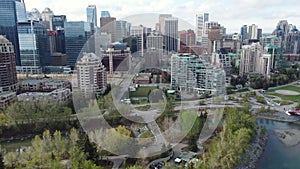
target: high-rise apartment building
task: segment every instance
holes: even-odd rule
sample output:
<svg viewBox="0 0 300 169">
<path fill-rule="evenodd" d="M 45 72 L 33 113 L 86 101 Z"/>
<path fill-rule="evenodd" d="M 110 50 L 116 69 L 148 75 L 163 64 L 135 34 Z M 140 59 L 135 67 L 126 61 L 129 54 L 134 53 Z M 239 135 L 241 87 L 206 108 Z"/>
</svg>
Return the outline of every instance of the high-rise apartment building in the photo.
<svg viewBox="0 0 300 169">
<path fill-rule="evenodd" d="M 0 35 L 5 35 L 5 36 L 13 45 L 16 58 L 16 63 L 19 67 L 20 63 L 19 42 L 18 38 L 17 27 L 17 18 L 16 5 L 15 0 L 1 0 L 0 3 Z"/>
<path fill-rule="evenodd" d="M 277 36 L 279 41 L 279 46 L 282 51 L 285 52 L 286 48 L 287 37 L 288 35 L 289 29 L 289 25 L 287 21 L 288 20 L 280 20 L 274 32 L 272 33 Z"/>
<path fill-rule="evenodd" d="M 173 87 L 177 87 L 181 90 L 195 92 L 200 94 L 205 93 L 210 93 L 218 95 L 225 94 L 225 73 L 222 69 L 218 69 L 214 67 L 210 64 L 202 59 L 194 55 L 186 54 L 173 54 L 171 58 L 171 84 Z"/>
<path fill-rule="evenodd" d="M 179 43 L 178 42 L 178 18 L 172 17 L 170 18 L 166 18 L 165 21 L 165 39 L 164 37 L 165 45 L 165 49 L 168 51 L 172 51 L 177 52 L 178 50 Z"/>
<path fill-rule="evenodd" d="M 92 23 L 96 30 L 97 26 L 97 10 L 96 5 L 89 5 L 86 10 L 87 16 L 87 21 L 88 23 Z"/>
<path fill-rule="evenodd" d="M 300 31 L 295 27 L 297 26 L 292 26 L 292 27 L 289 31 L 287 35 L 287 37 L 285 53 L 292 54 L 300 54 Z"/>
<path fill-rule="evenodd" d="M 14 48 L 11 42 L 8 41 L 5 37 L 0 35 L 0 93 L 7 91 L 16 91 L 17 87 L 17 81 L 16 66 L 15 57 Z"/>
<path fill-rule="evenodd" d="M 267 77 L 270 75 L 271 66 L 272 62 L 272 56 L 265 51 L 259 43 L 253 43 L 250 45 L 246 45 L 242 46 L 242 49 L 240 54 L 240 58 L 239 73 L 241 76 L 250 74 L 255 73 L 261 74 L 262 76 Z"/>
<path fill-rule="evenodd" d="M 14 50 L 12 43 L 7 40 L 4 36 L 0 35 L 0 109 L 4 109 L 10 104 L 16 100 L 17 81 L 16 66 Z"/>
<path fill-rule="evenodd" d="M 86 95 L 84 96 L 89 96 L 92 94 L 96 94 L 94 95 L 98 96 L 102 94 L 106 91 L 107 87 L 107 80 L 105 67 L 102 65 L 100 57 L 97 56 L 93 53 L 84 53 L 82 58 L 80 58 L 77 62 L 76 66 L 77 70 L 77 74 L 78 86 L 81 91 Z"/>
</svg>

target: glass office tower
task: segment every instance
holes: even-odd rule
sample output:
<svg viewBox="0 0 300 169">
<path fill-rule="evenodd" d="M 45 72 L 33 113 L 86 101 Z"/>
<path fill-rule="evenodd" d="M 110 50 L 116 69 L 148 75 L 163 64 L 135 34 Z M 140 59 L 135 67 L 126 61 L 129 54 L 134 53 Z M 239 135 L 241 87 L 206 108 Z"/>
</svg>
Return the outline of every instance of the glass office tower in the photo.
<svg viewBox="0 0 300 169">
<path fill-rule="evenodd" d="M 49 66 L 51 63 L 50 49 L 48 35 L 47 30 L 45 26 L 39 22 L 33 21 L 32 23 L 30 22 L 24 22 L 18 23 L 18 35 L 19 37 L 20 51 L 21 67 L 19 67 L 18 71 L 24 73 L 29 73 L 36 74 L 41 73 L 43 65 L 44 66 Z"/>
<path fill-rule="evenodd" d="M 87 40 L 87 33 L 86 29 L 88 29 L 87 23 L 85 22 L 79 21 L 75 21 L 73 22 L 66 22 L 65 25 L 65 36 L 67 60 L 67 65 L 68 65 L 74 68 L 75 65 L 78 57 Z"/>
<path fill-rule="evenodd" d="M 4 35 L 13 45 L 14 46 L 14 50 L 16 57 L 16 63 L 19 67 L 20 63 L 20 60 L 19 45 L 17 29 L 17 21 L 16 8 L 16 4 L 14 0 L 1 0 L 0 3 L 0 35 Z"/>
</svg>

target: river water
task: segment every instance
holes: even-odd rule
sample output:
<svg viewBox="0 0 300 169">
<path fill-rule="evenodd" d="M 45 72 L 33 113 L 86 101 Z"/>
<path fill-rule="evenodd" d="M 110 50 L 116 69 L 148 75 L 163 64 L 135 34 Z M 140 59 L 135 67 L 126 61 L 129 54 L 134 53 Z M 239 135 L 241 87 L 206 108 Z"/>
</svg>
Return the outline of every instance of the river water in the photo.
<svg viewBox="0 0 300 169">
<path fill-rule="evenodd" d="M 267 143 L 266 148 L 261 158 L 258 163 L 257 168 L 258 169 L 300 169 L 300 144 L 296 145 L 297 146 L 289 147 L 287 146 L 279 140 L 275 133 L 274 129 L 296 129 L 300 130 L 300 124 L 290 123 L 284 122 L 280 122 L 269 120 L 259 119 L 257 123 L 261 126 L 265 126 L 267 129 L 269 138 Z"/>
</svg>

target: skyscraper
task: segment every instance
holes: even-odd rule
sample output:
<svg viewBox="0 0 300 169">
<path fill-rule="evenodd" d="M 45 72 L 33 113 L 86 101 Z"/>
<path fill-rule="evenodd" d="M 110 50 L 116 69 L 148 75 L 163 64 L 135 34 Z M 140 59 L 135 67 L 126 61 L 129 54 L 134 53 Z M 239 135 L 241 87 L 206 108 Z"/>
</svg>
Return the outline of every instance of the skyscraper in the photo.
<svg viewBox="0 0 300 169">
<path fill-rule="evenodd" d="M 242 48 L 240 55 L 241 55 L 240 58 L 239 73 L 241 76 L 246 75 L 253 73 L 258 73 L 266 77 L 269 76 L 271 67 L 272 65 L 272 58 L 271 54 L 267 54 L 267 52 L 263 50 L 262 46 L 258 43 L 253 43 L 250 45 L 244 45 Z"/>
<path fill-rule="evenodd" d="M 81 59 L 77 61 L 77 75 L 78 85 L 81 91 L 87 96 L 88 96 L 94 92 L 96 96 L 98 96 L 106 91 L 107 85 L 106 73 L 105 68 L 102 64 L 101 61 L 100 57 L 97 56 L 93 53 L 84 53 L 82 58 Z"/>
<path fill-rule="evenodd" d="M 11 42 L 8 41 L 5 37 L 0 35 L 0 93 L 7 91 L 16 91 L 17 87 L 17 81 L 16 66 L 15 57 L 14 48 Z"/>
<path fill-rule="evenodd" d="M 38 9 L 34 8 L 28 13 L 27 14 L 27 18 L 28 20 L 41 21 L 42 20 L 42 16 Z"/>
<path fill-rule="evenodd" d="M 159 30 L 161 34 L 165 35 L 165 19 L 168 18 L 172 17 L 172 15 L 170 14 L 160 14 L 159 17 Z"/>
<path fill-rule="evenodd" d="M 121 21 L 116 21 L 116 41 L 120 42 L 125 38 L 129 36 L 130 32 L 129 33 L 130 29 L 130 24 L 126 22 L 128 21 L 123 21 L 119 20 Z"/>
<path fill-rule="evenodd" d="M 86 10 L 87 14 L 87 21 L 88 23 L 92 23 L 95 28 L 97 28 L 97 10 L 96 5 L 89 5 Z"/>
<path fill-rule="evenodd" d="M 52 30 L 62 30 L 64 27 L 64 23 L 67 22 L 66 15 L 53 15 L 52 20 Z"/>
<path fill-rule="evenodd" d="M 207 13 L 199 13 L 201 14 L 197 14 L 196 17 L 196 40 L 199 44 L 200 43 L 202 42 L 203 34 L 204 34 L 205 22 L 208 22 L 209 20 L 209 14 Z"/>
<path fill-rule="evenodd" d="M 243 25 L 241 28 L 241 30 L 242 42 L 244 42 L 247 38 L 247 25 Z"/>
<path fill-rule="evenodd" d="M 133 36 L 137 37 L 137 51 L 139 55 L 139 56 L 143 56 L 144 52 L 144 35 L 143 37 L 144 32 L 144 28 L 141 24 L 140 26 L 132 26 L 130 31 L 130 35 Z"/>
<path fill-rule="evenodd" d="M 111 34 L 111 38 L 112 42 L 115 42 L 116 40 L 116 18 L 114 17 L 101 17 L 100 20 L 100 27 L 101 25 L 100 30 L 102 32 L 108 32 L 106 33 Z"/>
<path fill-rule="evenodd" d="M 101 11 L 101 17 L 111 17 L 109 11 Z"/>
<path fill-rule="evenodd" d="M 51 63 L 50 47 L 48 34 L 45 25 L 37 21 L 33 21 L 31 22 L 22 22 L 18 23 L 18 32 L 20 48 L 20 53 L 21 65 L 18 70 L 19 72 L 26 73 L 33 73 L 31 74 L 41 73 L 41 68 L 44 66 L 49 66 Z"/>
<path fill-rule="evenodd" d="M 272 33 L 274 34 L 278 37 L 279 41 L 279 46 L 282 51 L 285 52 L 285 51 L 287 47 L 287 40 L 289 29 L 289 25 L 287 21 L 288 20 L 280 20 L 278 24 L 277 25 L 276 30 Z"/>
<path fill-rule="evenodd" d="M 20 66 L 20 62 L 19 43 L 17 29 L 17 22 L 16 5 L 14 0 L 1 0 L 0 3 L 0 35 L 5 35 L 6 38 L 11 42 L 14 47 L 14 50 L 16 58 L 16 64 Z"/>
<path fill-rule="evenodd" d="M 258 26 L 254 24 L 253 24 L 249 26 L 248 37 L 248 39 L 257 39 L 258 37 Z"/>
<path fill-rule="evenodd" d="M 167 51 L 173 51 L 177 52 L 178 50 L 178 18 L 172 17 L 170 18 L 166 18 L 165 21 L 165 47 Z"/>
<path fill-rule="evenodd" d="M 65 25 L 65 37 L 66 47 L 67 61 L 67 65 L 74 67 L 81 51 L 85 44 L 87 40 L 87 36 L 86 36 L 88 31 L 85 27 L 88 23 L 81 21 L 74 21 L 72 22 L 66 22 Z"/>
<path fill-rule="evenodd" d="M 27 17 L 25 5 L 24 0 L 20 0 L 22 1 L 15 1 L 16 5 L 16 12 L 17 18 L 17 22 L 25 22 L 27 21 Z"/>
<path fill-rule="evenodd" d="M 52 19 L 54 15 L 53 11 L 49 8 L 45 8 L 43 12 L 42 13 L 42 20 L 43 22 L 46 26 L 48 30 L 52 30 L 53 26 L 52 25 Z"/>
</svg>

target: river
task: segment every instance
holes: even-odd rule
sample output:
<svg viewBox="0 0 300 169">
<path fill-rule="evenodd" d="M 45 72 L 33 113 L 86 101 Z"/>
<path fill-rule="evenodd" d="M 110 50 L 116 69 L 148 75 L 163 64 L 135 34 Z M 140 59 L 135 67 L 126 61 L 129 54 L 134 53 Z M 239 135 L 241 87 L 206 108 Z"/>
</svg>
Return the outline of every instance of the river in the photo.
<svg viewBox="0 0 300 169">
<path fill-rule="evenodd" d="M 279 140 L 275 133 L 274 129 L 296 129 L 300 130 L 300 124 L 273 121 L 271 120 L 259 119 L 257 123 L 261 126 L 265 126 L 267 129 L 269 138 L 267 143 L 266 148 L 261 158 L 258 162 L 257 169 L 299 169 L 300 167 L 300 144 L 296 145 L 297 146 L 289 147 L 287 146 Z"/>
</svg>

